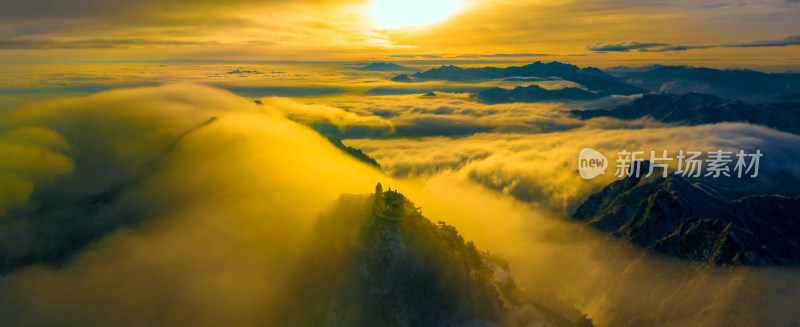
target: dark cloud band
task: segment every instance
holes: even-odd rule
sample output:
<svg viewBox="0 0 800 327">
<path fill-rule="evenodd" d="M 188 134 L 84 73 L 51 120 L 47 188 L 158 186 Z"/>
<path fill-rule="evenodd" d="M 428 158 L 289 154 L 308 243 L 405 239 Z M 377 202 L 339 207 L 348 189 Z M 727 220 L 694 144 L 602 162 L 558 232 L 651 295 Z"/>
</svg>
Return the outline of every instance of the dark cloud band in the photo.
<svg viewBox="0 0 800 327">
<path fill-rule="evenodd" d="M 765 40 L 748 42 L 713 45 L 688 45 L 672 44 L 649 42 L 642 42 L 630 41 L 614 43 L 606 43 L 600 42 L 587 46 L 586 49 L 597 52 L 627 52 L 633 50 L 637 50 L 641 52 L 656 52 L 683 51 L 695 49 L 722 48 L 744 48 L 767 47 L 782 47 L 787 46 L 800 45 L 800 35 L 794 35 L 778 40 Z"/>
</svg>

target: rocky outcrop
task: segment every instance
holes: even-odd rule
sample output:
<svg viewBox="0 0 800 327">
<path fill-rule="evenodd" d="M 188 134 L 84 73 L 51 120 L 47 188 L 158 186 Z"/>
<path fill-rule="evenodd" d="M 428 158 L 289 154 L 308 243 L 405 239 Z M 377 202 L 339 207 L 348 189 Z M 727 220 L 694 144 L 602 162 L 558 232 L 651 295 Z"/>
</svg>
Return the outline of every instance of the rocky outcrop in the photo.
<svg viewBox="0 0 800 327">
<path fill-rule="evenodd" d="M 329 136 L 328 139 L 333 145 L 352 156 L 368 164 L 376 167 L 381 168 L 380 164 L 374 159 L 369 156 L 359 149 L 351 147 L 344 145 L 338 137 L 334 136 Z"/>
<path fill-rule="evenodd" d="M 280 321 L 292 325 L 363 326 L 528 326 L 538 322 L 548 326 L 591 326 L 591 321 L 573 309 L 540 305 L 515 286 L 508 263 L 500 257 L 478 249 L 473 243 L 465 240 L 454 227 L 443 222 L 435 223 L 422 216 L 420 208 L 396 190 L 385 191 L 379 183 L 374 194 L 367 196 L 345 195 L 320 217 L 302 264 L 289 283 L 285 298 L 298 301 L 297 306 L 303 308 L 299 314 L 289 313 Z"/>
<path fill-rule="evenodd" d="M 573 218 L 585 222 L 590 226 L 625 240 L 650 251 L 707 263 L 741 265 L 800 264 L 800 198 L 781 195 L 745 195 L 741 192 L 716 185 L 707 181 L 672 175 L 665 178 L 653 175 L 647 178 L 629 177 L 612 183 L 587 199 L 573 214 Z"/>
</svg>

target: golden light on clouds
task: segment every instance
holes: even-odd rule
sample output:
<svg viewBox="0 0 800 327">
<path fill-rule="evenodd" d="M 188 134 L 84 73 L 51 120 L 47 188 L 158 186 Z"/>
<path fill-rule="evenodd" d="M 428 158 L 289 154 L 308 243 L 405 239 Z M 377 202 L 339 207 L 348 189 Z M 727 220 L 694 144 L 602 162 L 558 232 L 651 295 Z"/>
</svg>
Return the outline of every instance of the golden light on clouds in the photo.
<svg viewBox="0 0 800 327">
<path fill-rule="evenodd" d="M 797 41 L 790 32 L 798 30 L 797 15 L 800 11 L 800 3 L 793 1 L 743 2 L 729 5 L 715 0 L 662 2 L 642 2 L 605 0 L 589 2 L 570 1 L 458 0 L 425 1 L 363 0 L 291 0 L 269 1 L 238 0 L 226 2 L 204 1 L 199 4 L 188 1 L 172 2 L 122 0 L 106 7 L 82 0 L 83 10 L 53 6 L 50 0 L 34 0 L 30 2 L 0 4 L 0 58 L 5 61 L 97 60 L 274 61 L 294 61 L 391 60 L 393 55 L 414 55 L 420 58 L 473 58 L 488 54 L 502 54 L 506 58 L 511 54 L 547 54 L 549 59 L 565 61 L 607 62 L 629 60 L 657 62 L 670 61 L 697 65 L 706 61 L 726 62 L 719 66 L 738 67 L 754 61 L 788 66 L 795 62 Z M 656 47 L 621 49 L 615 44 L 660 44 Z M 759 42 L 773 46 L 751 46 Z"/>
<path fill-rule="evenodd" d="M 51 326 L 65 320 L 80 326 L 105 326 L 110 321 L 126 321 L 131 326 L 282 325 L 283 313 L 313 315 L 307 306 L 292 306 L 306 298 L 287 277 L 297 273 L 305 253 L 327 251 L 304 243 L 317 235 L 318 216 L 342 193 L 363 194 L 379 181 L 405 192 L 428 215 L 455 225 L 465 238 L 507 259 L 513 270 L 514 282 L 528 290 L 557 296 L 593 318 L 598 326 L 630 325 L 630 316 L 646 322 L 680 319 L 693 325 L 728 326 L 731 318 L 773 326 L 792 318 L 764 310 L 770 317 L 730 316 L 732 310 L 743 311 L 762 306 L 779 313 L 792 312 L 795 299 L 752 295 L 797 288 L 796 271 L 775 269 L 729 270 L 716 268 L 700 269 L 649 256 L 562 219 L 545 206 L 588 195 L 594 185 L 579 179 L 573 168 L 574 149 L 587 145 L 606 151 L 624 146 L 653 149 L 672 143 L 717 146 L 731 142 L 775 144 L 769 153 L 786 155 L 779 161 L 791 166 L 795 161 L 798 136 L 743 124 L 629 129 L 591 127 L 546 133 L 483 133 L 461 138 L 442 137 L 347 140 L 376 156 L 390 173 L 408 162 L 431 172 L 403 178 L 393 177 L 344 153 L 307 125 L 325 121 L 337 127 L 387 126 L 381 118 L 358 116 L 359 108 L 342 109 L 277 98 L 261 98 L 262 105 L 223 90 L 193 84 L 174 84 L 157 87 L 114 90 L 93 95 L 33 103 L 1 113 L 0 128 L 9 129 L 0 133 L 0 150 L 17 160 L 0 160 L 0 167 L 13 173 L 0 175 L 0 182 L 12 187 L 16 198 L 0 203 L 0 210 L 24 205 L 33 186 L 44 188 L 61 175 L 77 174 L 88 181 L 58 184 L 56 191 L 75 194 L 120 182 L 127 186 L 115 201 L 103 204 L 102 217 L 140 211 L 147 220 L 138 227 L 122 230 L 94 243 L 63 268 L 37 265 L 17 270 L 0 283 L 0 314 L 7 326 Z M 494 117 L 472 117 L 476 120 L 529 118 L 555 112 L 555 105 L 474 107 L 461 103 L 465 116 L 496 110 Z M 456 98 L 428 105 L 429 99 L 406 97 L 395 100 L 421 108 L 456 102 Z M 23 236 L 26 225 L 3 226 Z M 7 238 L 24 245 L 25 238 Z M 537 201 L 528 203 L 518 200 L 526 197 Z M 462 157 L 463 164 L 447 162 Z M 365 100 L 363 107 L 376 107 Z M 80 168 L 88 162 L 92 169 Z"/>
<path fill-rule="evenodd" d="M 800 235 L 795 219 L 800 203 L 800 0 L 637 0 L 0 0 L 0 326 L 560 326 L 789 326 L 800 322 L 800 247 L 791 235 Z M 676 174 L 695 150 L 710 155 L 715 149 L 719 160 L 706 159 L 703 173 L 730 167 L 731 179 L 694 179 Z M 613 172 L 646 158 L 675 175 L 620 180 Z M 607 158 L 607 172 L 588 181 L 578 173 L 582 148 L 591 148 Z M 733 179 L 745 153 L 764 156 L 753 168 L 763 179 Z"/>
</svg>

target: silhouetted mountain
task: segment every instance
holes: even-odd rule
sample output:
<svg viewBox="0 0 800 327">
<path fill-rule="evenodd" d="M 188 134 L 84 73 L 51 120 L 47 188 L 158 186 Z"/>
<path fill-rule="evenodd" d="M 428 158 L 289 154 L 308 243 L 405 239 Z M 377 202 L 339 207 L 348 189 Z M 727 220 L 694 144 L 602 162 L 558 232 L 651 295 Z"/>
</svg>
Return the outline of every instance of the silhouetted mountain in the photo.
<svg viewBox="0 0 800 327">
<path fill-rule="evenodd" d="M 430 97 L 434 97 L 438 95 L 433 91 L 431 91 L 427 93 L 422 96 Z"/>
<path fill-rule="evenodd" d="M 345 152 L 356 158 L 360 160 L 376 167 L 381 169 L 381 167 L 376 160 L 370 157 L 359 149 L 351 147 L 344 145 L 338 137 L 334 136 L 329 136 L 328 139 L 330 142 Z"/>
<path fill-rule="evenodd" d="M 717 264 L 750 265 L 779 264 L 800 264 L 800 223 L 797 219 L 800 212 L 800 197 L 789 197 L 781 195 L 749 195 L 734 188 L 728 188 L 712 183 L 714 181 L 682 177 L 674 174 L 664 178 L 659 173 L 648 177 L 628 177 L 610 184 L 597 193 L 590 196 L 574 213 L 574 219 L 586 222 L 591 226 L 651 251 L 692 260 Z M 796 179 L 781 174 L 773 177 L 783 179 L 783 183 L 798 183 Z M 649 164 L 644 162 L 644 172 Z"/>
<path fill-rule="evenodd" d="M 319 219 L 303 263 L 287 285 L 285 299 L 296 301 L 300 312 L 287 312 L 280 322 L 285 325 L 309 326 L 527 326 L 536 322 L 546 322 L 552 326 L 590 326 L 591 322 L 576 310 L 557 306 L 545 306 L 533 301 L 515 286 L 506 261 L 494 255 L 478 250 L 472 242 L 466 242 L 454 227 L 442 222 L 434 223 L 424 217 L 409 199 L 394 190 L 384 191 L 379 183 L 375 193 L 368 196 L 344 195 Z"/>
<path fill-rule="evenodd" d="M 368 71 L 419 71 L 419 69 L 404 66 L 392 63 L 384 62 L 376 62 L 366 65 L 365 67 L 359 68 L 359 70 Z"/>
<path fill-rule="evenodd" d="M 675 93 L 702 92 L 730 99 L 737 99 L 753 103 L 766 103 L 775 102 L 779 96 L 800 91 L 800 73 L 766 73 L 750 70 L 720 70 L 708 68 L 699 68 L 683 66 L 667 66 L 655 65 L 645 69 L 624 69 L 616 68 L 608 71 L 630 84 L 655 91 Z"/>
<path fill-rule="evenodd" d="M 418 72 L 412 75 L 414 81 L 424 81 L 439 80 L 461 82 L 472 82 L 512 77 L 558 78 L 580 84 L 590 90 L 620 95 L 629 95 L 647 92 L 647 90 L 621 82 L 612 76 L 592 67 L 581 69 L 573 65 L 556 62 L 545 63 L 536 62 L 523 66 L 515 66 L 503 68 L 490 67 L 476 68 L 462 68 L 451 65 L 435 68 L 422 72 Z"/>
<path fill-rule="evenodd" d="M 788 104 L 756 105 L 747 104 L 738 100 L 726 100 L 712 95 L 696 93 L 690 93 L 679 95 L 665 93 L 667 94 L 645 94 L 641 98 L 624 105 L 619 106 L 611 110 L 574 110 L 570 113 L 582 119 L 588 119 L 596 117 L 612 117 L 622 119 L 635 119 L 649 116 L 661 122 L 683 125 L 695 125 L 724 122 L 743 122 L 765 126 L 800 135 L 800 103 Z"/>
<path fill-rule="evenodd" d="M 588 100 L 600 98 L 609 95 L 601 92 L 596 93 L 579 88 L 572 87 L 552 90 L 548 90 L 535 85 L 530 85 L 526 87 L 519 86 L 513 89 L 495 88 L 489 89 L 478 93 L 476 97 L 489 104 L 524 102 L 534 102 L 556 100 Z"/>
<path fill-rule="evenodd" d="M 413 82 L 410 77 L 406 74 L 400 74 L 396 76 L 390 79 L 395 82 L 399 82 L 408 83 Z"/>
<path fill-rule="evenodd" d="M 615 78 L 611 75 L 597 68 L 593 67 L 587 67 L 580 69 L 580 71 L 579 72 L 584 74 L 598 77 L 608 79 L 613 79 Z"/>
</svg>

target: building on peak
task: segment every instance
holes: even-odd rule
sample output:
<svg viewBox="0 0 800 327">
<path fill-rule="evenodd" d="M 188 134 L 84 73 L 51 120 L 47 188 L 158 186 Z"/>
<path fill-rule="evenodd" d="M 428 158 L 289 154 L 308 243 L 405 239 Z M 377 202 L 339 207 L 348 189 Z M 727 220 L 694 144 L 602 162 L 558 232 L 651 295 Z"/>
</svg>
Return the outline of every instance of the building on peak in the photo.
<svg viewBox="0 0 800 327">
<path fill-rule="evenodd" d="M 408 202 L 404 195 L 401 194 L 395 190 L 394 191 L 389 187 L 387 191 L 383 193 L 381 184 L 379 183 L 376 187 L 375 197 L 374 195 L 375 203 L 374 211 L 376 215 L 385 219 L 397 221 L 401 220 L 406 213 L 406 203 Z"/>
</svg>

